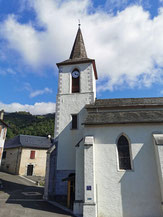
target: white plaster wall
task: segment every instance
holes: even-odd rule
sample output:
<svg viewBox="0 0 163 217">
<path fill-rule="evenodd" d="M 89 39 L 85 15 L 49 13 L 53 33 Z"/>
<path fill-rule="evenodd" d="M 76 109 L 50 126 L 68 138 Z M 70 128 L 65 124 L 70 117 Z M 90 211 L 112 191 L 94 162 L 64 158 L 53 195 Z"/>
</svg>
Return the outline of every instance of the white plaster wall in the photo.
<svg viewBox="0 0 163 217">
<path fill-rule="evenodd" d="M 163 215 L 161 208 L 161 196 L 154 150 L 152 135 L 154 131 L 163 131 L 163 126 L 159 125 L 142 125 L 113 125 L 102 127 L 86 127 L 84 135 L 93 135 L 95 139 L 95 170 L 97 189 L 98 217 L 162 217 Z M 133 171 L 118 171 L 118 165 L 116 143 L 117 139 L 122 132 L 127 135 L 131 142 L 131 150 L 133 162 Z"/>
<path fill-rule="evenodd" d="M 80 71 L 80 93 L 94 92 L 95 90 L 96 83 L 92 64 L 90 63 L 84 63 L 86 64 L 81 64 L 62 66 L 59 70 L 59 82 L 58 87 L 59 85 L 58 92 L 60 94 L 70 94 L 71 92 L 71 85 L 72 79 L 71 75 L 72 71 L 76 68 Z"/>
<path fill-rule="evenodd" d="M 57 107 L 55 125 L 55 137 L 58 136 L 58 147 L 57 166 L 57 170 L 75 170 L 75 145 L 80 141 L 83 136 L 82 132 L 83 128 L 81 125 L 85 116 L 85 110 L 83 109 L 86 104 L 89 104 L 94 102 L 95 93 L 93 92 L 95 83 L 92 78 L 94 74 L 93 68 L 91 63 L 63 66 L 59 69 L 60 73 L 58 86 L 59 85 L 58 91 L 57 102 Z M 80 93 L 71 93 L 71 72 L 76 68 L 78 68 L 80 72 Z M 71 114 L 78 114 L 78 130 L 71 130 Z"/>
<path fill-rule="evenodd" d="M 1 163 L 3 152 L 4 145 L 7 131 L 7 128 L 2 126 L 3 125 L 0 125 L 1 129 L 0 136 L 0 166 L 1 164 Z"/>
<path fill-rule="evenodd" d="M 85 114 L 84 105 L 90 103 L 90 95 L 88 94 L 72 94 L 70 95 L 65 95 L 67 96 L 61 95 L 60 98 L 60 104 L 59 121 L 58 119 L 59 124 L 58 131 L 59 131 L 58 146 L 58 154 L 57 169 L 60 170 L 74 170 L 75 168 L 75 145 L 80 141 L 83 136 L 83 125 L 80 124 L 83 122 L 84 112 Z M 73 114 L 78 114 L 78 129 L 76 130 L 71 130 L 71 115 Z"/>
<path fill-rule="evenodd" d="M 84 160 L 84 155 L 83 140 L 78 148 L 77 146 L 76 149 L 76 178 L 75 183 L 79 183 L 78 184 L 75 189 L 76 190 L 75 193 L 75 200 L 82 201 L 83 201 L 84 197 L 84 164 L 83 166 Z"/>
<path fill-rule="evenodd" d="M 159 178 L 161 192 L 162 202 L 163 200 L 163 147 L 162 145 L 158 145 L 155 143 L 155 139 L 153 142 L 154 142 L 155 151 L 156 157 L 157 167 Z M 163 208 L 163 203 L 162 205 L 162 210 Z"/>
<path fill-rule="evenodd" d="M 7 128 L 5 127 L 4 129 L 3 126 L 2 127 L 1 125 L 2 129 L 0 133 L 0 148 L 3 148 L 4 147 L 4 143 L 6 138 Z"/>
<path fill-rule="evenodd" d="M 94 75 L 94 73 L 92 73 L 92 77 L 93 85 L 93 91 L 95 94 L 94 93 L 94 98 L 96 98 L 96 79 Z M 93 67 L 93 65 L 91 65 L 92 69 L 92 72 L 94 70 Z"/>
<path fill-rule="evenodd" d="M 83 214 L 83 210 L 84 192 L 84 164 L 83 166 L 84 160 L 84 150 L 83 141 L 82 140 L 78 147 L 76 147 L 76 160 L 75 177 L 75 201 L 73 209 L 74 214 Z"/>
</svg>

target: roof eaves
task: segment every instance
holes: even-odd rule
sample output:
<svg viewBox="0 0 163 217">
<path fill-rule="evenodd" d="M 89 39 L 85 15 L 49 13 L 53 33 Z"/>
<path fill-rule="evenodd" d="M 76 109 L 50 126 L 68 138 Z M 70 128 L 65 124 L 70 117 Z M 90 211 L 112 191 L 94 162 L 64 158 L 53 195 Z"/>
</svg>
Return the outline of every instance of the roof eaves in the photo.
<svg viewBox="0 0 163 217">
<path fill-rule="evenodd" d="M 9 125 L 2 120 L 0 118 L 0 122 L 7 127 L 11 128 Z"/>
<path fill-rule="evenodd" d="M 162 123 L 162 120 L 158 121 L 154 121 L 150 120 L 149 121 L 145 120 L 147 121 L 124 121 L 110 122 L 105 122 L 107 123 L 101 122 L 96 123 L 92 122 L 88 122 L 82 123 L 82 125 L 87 126 L 93 126 L 98 125 L 96 126 L 101 125 L 109 125 L 124 124 L 138 124 L 143 123 L 141 124 L 145 124 L 149 123 L 147 124 L 152 123 L 150 124 L 157 123 Z"/>
<path fill-rule="evenodd" d="M 79 64 L 92 63 L 93 65 L 94 74 L 96 79 L 97 80 L 98 80 L 97 69 L 96 68 L 96 64 L 94 59 L 90 59 L 89 58 L 85 59 L 81 59 L 71 60 L 67 60 L 62 62 L 56 63 L 57 67 L 59 68 L 61 66 L 68 65 Z"/>
</svg>

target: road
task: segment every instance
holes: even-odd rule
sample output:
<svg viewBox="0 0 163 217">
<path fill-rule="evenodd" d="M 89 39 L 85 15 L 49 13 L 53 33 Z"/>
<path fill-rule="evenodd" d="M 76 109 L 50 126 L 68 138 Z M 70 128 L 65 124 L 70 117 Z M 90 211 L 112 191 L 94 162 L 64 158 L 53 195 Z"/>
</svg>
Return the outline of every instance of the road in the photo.
<svg viewBox="0 0 163 217">
<path fill-rule="evenodd" d="M 58 208 L 50 204 L 42 199 L 43 195 L 43 189 L 42 187 L 38 187 L 30 182 L 20 177 L 15 175 L 11 175 L 6 173 L 0 172 L 0 180 L 2 181 L 3 187 L 0 191 L 0 217 L 72 217 L 72 215 L 70 215 Z"/>
</svg>

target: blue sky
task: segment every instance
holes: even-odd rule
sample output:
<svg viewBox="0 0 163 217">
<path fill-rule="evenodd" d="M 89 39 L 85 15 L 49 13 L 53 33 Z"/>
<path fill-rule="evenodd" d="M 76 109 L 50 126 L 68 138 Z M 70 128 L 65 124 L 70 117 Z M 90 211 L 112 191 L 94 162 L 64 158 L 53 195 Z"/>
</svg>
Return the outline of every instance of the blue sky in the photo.
<svg viewBox="0 0 163 217">
<path fill-rule="evenodd" d="M 68 58 L 70 54 L 77 30 L 78 19 L 81 19 L 81 26 L 88 56 L 91 58 L 95 58 L 99 77 L 97 84 L 97 98 L 147 97 L 156 97 L 163 96 L 162 78 L 163 74 L 163 0 L 124 0 L 120 1 L 116 0 L 103 0 L 99 1 L 83 0 L 64 0 L 8 0 L 10 1 L 0 0 L 0 107 L 6 111 L 10 112 L 14 111 L 25 110 L 35 114 L 41 114 L 55 111 L 55 106 L 57 90 L 58 71 L 55 63 L 62 61 Z"/>
</svg>

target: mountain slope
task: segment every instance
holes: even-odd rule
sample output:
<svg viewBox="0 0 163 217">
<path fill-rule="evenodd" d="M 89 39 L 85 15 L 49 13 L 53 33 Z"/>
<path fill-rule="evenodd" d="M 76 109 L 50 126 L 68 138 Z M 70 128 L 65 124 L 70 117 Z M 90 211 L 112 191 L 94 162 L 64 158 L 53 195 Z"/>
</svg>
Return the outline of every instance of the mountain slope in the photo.
<svg viewBox="0 0 163 217">
<path fill-rule="evenodd" d="M 54 134 L 54 124 L 55 114 L 39 115 L 31 115 L 30 113 L 26 112 L 17 112 L 13 113 L 5 113 L 4 117 L 4 121 L 12 128 L 8 128 L 7 137 L 7 139 L 12 138 L 17 135 L 20 134 L 28 135 L 43 136 L 51 135 L 53 138 Z"/>
</svg>

